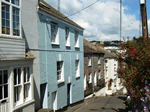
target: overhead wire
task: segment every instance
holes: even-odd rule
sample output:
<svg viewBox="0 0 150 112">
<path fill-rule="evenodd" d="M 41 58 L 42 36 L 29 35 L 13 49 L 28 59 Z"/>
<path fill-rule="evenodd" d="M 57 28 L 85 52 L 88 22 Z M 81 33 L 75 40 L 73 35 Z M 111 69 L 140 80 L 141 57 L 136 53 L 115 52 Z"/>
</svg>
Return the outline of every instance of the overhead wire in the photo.
<svg viewBox="0 0 150 112">
<path fill-rule="evenodd" d="M 100 0 L 97 0 L 97 1 L 84 8 L 68 16 L 64 17 L 64 19 L 74 15 L 81 12 L 82 11 L 90 7 L 98 2 Z"/>
</svg>

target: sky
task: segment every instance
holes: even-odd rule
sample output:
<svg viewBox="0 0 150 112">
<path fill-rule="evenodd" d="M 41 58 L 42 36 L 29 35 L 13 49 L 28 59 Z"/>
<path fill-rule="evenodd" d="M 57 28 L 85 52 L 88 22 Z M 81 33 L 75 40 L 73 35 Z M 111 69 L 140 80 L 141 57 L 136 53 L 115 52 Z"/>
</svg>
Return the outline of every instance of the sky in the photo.
<svg viewBox="0 0 150 112">
<path fill-rule="evenodd" d="M 60 12 L 69 17 L 69 18 L 77 23 L 85 29 L 84 32 L 84 38 L 86 38 L 90 40 L 107 41 L 114 40 L 119 40 L 120 38 L 120 0 L 100 0 L 96 3 L 97 0 L 60 0 Z M 126 40 L 128 36 L 130 40 L 131 39 L 135 36 L 136 37 L 137 37 L 142 34 L 141 27 L 142 23 L 141 25 L 140 5 L 139 0 L 122 0 L 122 38 L 123 40 L 123 36 Z M 150 0 L 146 0 L 147 12 L 147 16 L 149 31 L 150 33 Z M 55 8 L 58 9 L 58 0 L 44 0 L 48 3 Z M 96 2 L 95 4 L 88 8 L 72 16 L 69 16 L 70 15 L 77 12 L 90 5 L 95 2 Z"/>
</svg>

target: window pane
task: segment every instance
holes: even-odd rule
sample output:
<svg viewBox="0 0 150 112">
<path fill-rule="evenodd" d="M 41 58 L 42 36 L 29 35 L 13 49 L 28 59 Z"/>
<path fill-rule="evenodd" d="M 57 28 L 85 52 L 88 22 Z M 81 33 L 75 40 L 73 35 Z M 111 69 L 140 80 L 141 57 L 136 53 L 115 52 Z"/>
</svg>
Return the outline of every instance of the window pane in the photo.
<svg viewBox="0 0 150 112">
<path fill-rule="evenodd" d="M 6 34 L 10 34 L 10 28 L 6 28 Z"/>
<path fill-rule="evenodd" d="M 20 97 L 20 93 L 21 87 L 19 86 L 17 87 L 15 87 L 14 90 L 14 96 L 15 102 L 19 101 Z"/>
<path fill-rule="evenodd" d="M 8 85 L 4 85 L 4 98 L 7 98 L 8 96 Z"/>
<path fill-rule="evenodd" d="M 19 22 L 19 16 L 16 16 L 16 22 Z"/>
<path fill-rule="evenodd" d="M 6 19 L 10 20 L 8 19 L 10 18 L 9 15 L 11 14 L 7 13 L 6 14 Z"/>
<path fill-rule="evenodd" d="M 12 0 L 12 3 L 19 6 L 19 0 Z"/>
<path fill-rule="evenodd" d="M 9 7 L 9 5 L 6 5 L 6 11 L 9 12 L 10 12 Z"/>
<path fill-rule="evenodd" d="M 6 70 L 4 70 L 4 83 L 8 83 L 8 71 Z"/>
<path fill-rule="evenodd" d="M 14 14 L 13 16 L 13 20 L 15 23 L 16 19 L 16 16 Z M 14 23 L 13 22 L 13 24 L 14 24 Z"/>
<path fill-rule="evenodd" d="M 13 35 L 20 36 L 20 29 L 19 16 L 19 9 L 18 9 L 14 7 L 13 8 Z"/>
<path fill-rule="evenodd" d="M 0 86 L 0 99 L 2 99 L 2 86 Z"/>
<path fill-rule="evenodd" d="M 6 18 L 6 14 L 3 10 L 2 13 L 2 18 Z"/>
<path fill-rule="evenodd" d="M 4 26 L 6 26 L 5 19 L 2 19 L 2 26 L 6 27 Z"/>
<path fill-rule="evenodd" d="M 29 95 L 29 90 L 30 84 L 25 84 L 24 89 L 24 98 L 27 98 Z"/>
<path fill-rule="evenodd" d="M 17 34 L 15 35 L 19 36 L 20 34 L 20 30 L 17 30 Z"/>
<path fill-rule="evenodd" d="M 17 69 L 14 69 L 14 85 L 18 84 L 17 83 Z"/>
<path fill-rule="evenodd" d="M 2 84 L 2 71 L 0 71 L 0 84 Z"/>
<path fill-rule="evenodd" d="M 18 72 L 18 84 L 22 83 L 21 82 L 21 69 L 19 67 Z"/>
<path fill-rule="evenodd" d="M 28 66 L 27 71 L 27 81 L 29 81 L 30 77 L 30 71 Z"/>
<path fill-rule="evenodd" d="M 16 23 L 16 29 L 19 29 L 17 30 L 21 29 L 19 27 L 19 23 Z"/>
<path fill-rule="evenodd" d="M 3 3 L 2 4 L 2 11 L 3 9 L 2 14 L 2 19 L 3 17 L 2 22 L 2 33 L 5 34 L 10 34 L 10 17 L 9 13 L 10 15 L 9 11 L 10 12 L 9 7 L 10 6 Z"/>
<path fill-rule="evenodd" d="M 26 68 L 24 68 L 24 82 L 26 82 Z"/>
<path fill-rule="evenodd" d="M 10 25 L 10 21 L 8 20 L 6 20 L 6 25 L 9 29 Z"/>
</svg>

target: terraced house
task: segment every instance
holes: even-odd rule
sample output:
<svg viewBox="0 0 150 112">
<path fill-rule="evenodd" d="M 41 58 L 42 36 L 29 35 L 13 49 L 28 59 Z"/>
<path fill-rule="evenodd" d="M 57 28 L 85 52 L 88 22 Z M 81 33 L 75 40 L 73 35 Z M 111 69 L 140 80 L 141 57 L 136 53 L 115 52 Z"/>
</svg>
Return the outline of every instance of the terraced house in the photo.
<svg viewBox="0 0 150 112">
<path fill-rule="evenodd" d="M 85 93 L 84 95 L 85 97 L 89 95 L 94 93 L 99 90 L 105 86 L 104 73 L 104 51 L 102 47 L 98 46 L 96 46 L 89 41 L 85 39 L 84 40 L 84 93 Z"/>
<path fill-rule="evenodd" d="M 39 1 L 39 9 L 38 13 L 39 21 L 39 35 L 40 33 L 39 42 L 39 49 L 38 49 L 40 56 L 39 58 L 40 62 L 40 71 L 41 77 L 40 76 L 41 97 L 41 104 L 42 108 L 51 108 L 54 110 L 59 110 L 59 109 L 71 104 L 75 103 L 84 99 L 83 78 L 83 28 L 71 20 L 67 18 L 61 13 L 48 4 L 43 0 Z"/>
</svg>

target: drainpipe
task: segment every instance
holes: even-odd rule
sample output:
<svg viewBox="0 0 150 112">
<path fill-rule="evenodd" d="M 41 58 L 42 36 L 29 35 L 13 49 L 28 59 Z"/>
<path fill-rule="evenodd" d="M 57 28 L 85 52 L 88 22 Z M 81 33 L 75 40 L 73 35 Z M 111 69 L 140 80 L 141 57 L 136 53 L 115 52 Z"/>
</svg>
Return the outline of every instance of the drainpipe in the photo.
<svg viewBox="0 0 150 112">
<path fill-rule="evenodd" d="M 93 95 L 94 97 L 94 79 L 93 76 L 94 78 L 93 67 L 93 53 L 92 56 L 92 83 Z"/>
</svg>

